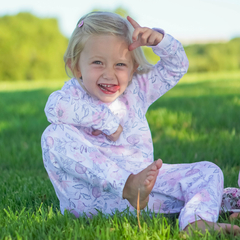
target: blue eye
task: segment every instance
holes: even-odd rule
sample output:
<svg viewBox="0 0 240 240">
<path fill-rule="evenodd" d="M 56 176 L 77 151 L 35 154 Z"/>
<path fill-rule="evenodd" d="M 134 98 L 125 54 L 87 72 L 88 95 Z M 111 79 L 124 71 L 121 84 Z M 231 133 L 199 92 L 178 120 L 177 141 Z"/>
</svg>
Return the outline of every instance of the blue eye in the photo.
<svg viewBox="0 0 240 240">
<path fill-rule="evenodd" d="M 126 64 L 122 63 L 118 63 L 117 66 L 126 66 Z"/>
<path fill-rule="evenodd" d="M 99 65 L 101 64 L 101 61 L 95 61 L 92 63 Z"/>
</svg>

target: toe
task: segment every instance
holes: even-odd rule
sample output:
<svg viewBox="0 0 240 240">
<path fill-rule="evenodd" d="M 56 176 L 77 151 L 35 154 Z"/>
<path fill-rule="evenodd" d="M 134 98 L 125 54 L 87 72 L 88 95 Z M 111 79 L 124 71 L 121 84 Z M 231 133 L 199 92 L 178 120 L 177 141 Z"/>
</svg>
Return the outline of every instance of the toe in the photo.
<svg viewBox="0 0 240 240">
<path fill-rule="evenodd" d="M 162 160 L 160 159 L 159 158 L 156 162 L 155 160 L 157 169 L 160 169 L 162 165 Z"/>
<path fill-rule="evenodd" d="M 232 213 L 229 217 L 230 220 L 238 218 L 240 218 L 240 213 Z"/>
</svg>

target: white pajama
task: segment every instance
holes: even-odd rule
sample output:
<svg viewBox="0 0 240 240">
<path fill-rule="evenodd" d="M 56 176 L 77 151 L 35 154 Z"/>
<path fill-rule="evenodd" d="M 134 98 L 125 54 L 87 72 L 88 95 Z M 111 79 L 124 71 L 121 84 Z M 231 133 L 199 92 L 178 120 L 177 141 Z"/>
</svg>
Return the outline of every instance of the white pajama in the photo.
<svg viewBox="0 0 240 240">
<path fill-rule="evenodd" d="M 127 200 L 122 199 L 122 191 L 128 176 L 132 173 L 136 174 L 153 162 L 153 148 L 151 134 L 145 115 L 149 106 L 156 100 L 173 87 L 186 72 L 188 67 L 188 61 L 182 46 L 179 42 L 166 33 L 163 39 L 153 50 L 161 59 L 150 72 L 142 75 L 135 74 L 131 82 L 123 94 L 112 103 L 105 104 L 85 92 L 76 79 L 72 79 L 65 83 L 62 89 L 51 94 L 45 108 L 46 115 L 51 124 L 44 132 L 42 136 L 42 148 L 44 164 L 60 202 L 61 211 L 68 210 L 78 216 L 84 213 L 88 215 L 96 214 L 96 209 L 108 214 L 112 214 L 117 209 L 122 212 L 128 205 L 132 209 Z M 215 165 L 209 162 L 202 162 L 191 164 L 177 164 L 173 165 L 163 164 L 154 187 L 151 193 L 148 207 L 153 210 L 168 213 L 180 212 L 180 227 L 184 228 L 187 224 L 201 218 L 210 221 L 217 221 L 220 207 L 223 187 L 223 176 L 221 170 Z M 117 141 L 113 142 L 107 139 L 104 134 L 110 135 L 116 131 L 120 123 L 124 130 Z M 93 137 L 92 131 L 97 129 L 105 133 Z"/>
</svg>

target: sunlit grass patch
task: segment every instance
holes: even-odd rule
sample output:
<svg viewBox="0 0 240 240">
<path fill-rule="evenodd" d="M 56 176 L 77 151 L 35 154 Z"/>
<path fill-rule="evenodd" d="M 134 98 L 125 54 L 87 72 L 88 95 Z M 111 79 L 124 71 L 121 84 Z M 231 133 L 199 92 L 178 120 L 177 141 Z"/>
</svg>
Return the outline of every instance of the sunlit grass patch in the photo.
<svg viewBox="0 0 240 240">
<path fill-rule="evenodd" d="M 181 83 L 187 83 L 206 82 L 216 82 L 228 80 L 231 85 L 231 82 L 229 81 L 235 80 L 239 80 L 240 82 L 240 71 L 230 71 L 232 72 L 227 71 L 225 72 L 211 72 L 193 73 L 188 73 L 184 75 L 180 82 Z"/>
<path fill-rule="evenodd" d="M 67 78 L 65 79 L 50 79 L 46 80 L 46 79 L 41 80 L 27 81 L 26 80 L 20 81 L 12 81 L 14 82 L 6 81 L 0 82 L 0 92 L 22 91 L 29 91 L 34 90 L 47 88 L 48 89 L 60 89 L 63 85 L 66 80 L 67 82 Z"/>
<path fill-rule="evenodd" d="M 59 203 L 51 183 L 43 166 L 40 142 L 41 135 L 45 128 L 49 125 L 44 114 L 44 107 L 50 92 L 61 88 L 64 80 L 54 80 L 56 81 L 10 82 L 0 83 L 0 167 L 1 171 L 0 178 L 0 191 L 1 195 L 0 208 L 0 239 L 150 239 L 217 239 L 217 233 L 200 234 L 197 230 L 192 238 L 178 230 L 177 219 L 166 218 L 161 215 L 153 216 L 143 211 L 140 217 L 141 229 L 139 229 L 136 216 L 126 211 L 122 213 L 117 212 L 112 216 L 106 216 L 100 213 L 91 219 L 81 218 L 77 219 L 71 214 L 62 215 L 60 212 Z M 197 75 L 188 74 L 181 80 L 179 84 L 154 103 L 149 109 L 147 115 L 153 138 L 155 159 L 160 158 L 167 163 L 189 163 L 199 161 L 212 161 L 222 168 L 225 178 L 225 187 L 233 186 L 237 188 L 237 181 L 240 164 L 239 158 L 240 154 L 240 121 L 240 73 L 232 73 L 226 74 L 218 73 Z M 218 239 L 234 239 L 233 236 L 220 235 Z M 220 222 L 228 222 L 227 218 L 220 218 Z M 239 219 L 234 223 L 240 225 Z"/>
</svg>

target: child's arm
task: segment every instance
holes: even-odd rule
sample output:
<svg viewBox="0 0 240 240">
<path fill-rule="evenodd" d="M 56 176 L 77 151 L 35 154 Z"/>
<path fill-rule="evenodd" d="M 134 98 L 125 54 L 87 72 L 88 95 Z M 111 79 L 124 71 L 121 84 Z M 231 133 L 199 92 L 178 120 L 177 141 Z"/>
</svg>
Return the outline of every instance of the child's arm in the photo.
<svg viewBox="0 0 240 240">
<path fill-rule="evenodd" d="M 128 17 L 129 21 L 135 29 L 133 35 L 133 43 L 129 46 L 129 50 L 135 49 L 140 46 L 151 46 L 155 54 L 156 54 L 160 57 L 160 61 L 156 64 L 150 72 L 146 74 L 136 76 L 135 87 L 134 91 L 138 97 L 139 103 L 142 102 L 146 111 L 151 104 L 174 86 L 176 85 L 183 75 L 187 72 L 188 66 L 188 60 L 184 50 L 180 42 L 175 39 L 171 36 L 167 34 L 165 34 L 163 30 L 159 29 L 151 29 L 142 27 L 136 22 L 132 19 Z"/>
<path fill-rule="evenodd" d="M 95 130 L 99 130 L 105 134 L 110 135 L 116 132 L 119 126 L 119 120 L 111 111 L 108 107 L 104 104 L 97 105 L 83 98 L 81 91 L 77 87 L 72 84 L 67 83 L 61 90 L 54 92 L 50 95 L 44 110 L 48 120 L 50 123 L 59 124 L 68 124 L 76 126 L 89 127 Z M 69 82 L 74 81 L 73 79 Z"/>
</svg>

